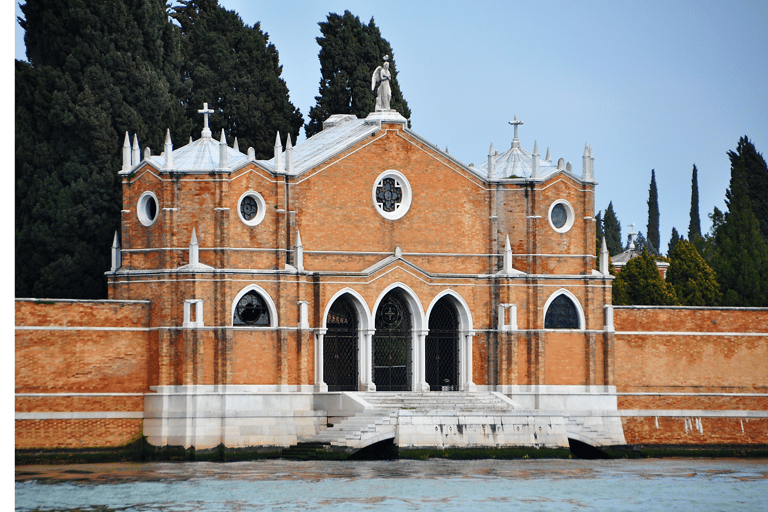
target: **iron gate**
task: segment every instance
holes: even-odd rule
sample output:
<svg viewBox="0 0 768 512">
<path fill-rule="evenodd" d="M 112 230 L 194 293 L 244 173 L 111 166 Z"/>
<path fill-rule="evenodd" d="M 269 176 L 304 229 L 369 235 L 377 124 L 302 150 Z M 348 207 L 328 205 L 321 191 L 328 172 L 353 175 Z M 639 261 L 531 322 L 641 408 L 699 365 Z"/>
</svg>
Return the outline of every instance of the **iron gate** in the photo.
<svg viewBox="0 0 768 512">
<path fill-rule="evenodd" d="M 447 299 L 440 299 L 433 308 L 429 320 L 429 331 L 425 341 L 425 377 L 431 391 L 453 391 L 458 390 L 459 381 L 458 360 L 459 343 L 458 318 L 455 309 Z"/>
<path fill-rule="evenodd" d="M 411 363 L 410 344 L 412 335 L 410 313 L 406 303 L 400 293 L 393 291 L 386 295 L 379 306 L 375 319 L 376 329 L 373 341 L 374 381 L 377 391 L 410 391 Z"/>
<path fill-rule="evenodd" d="M 324 379 L 329 391 L 356 391 L 358 378 L 357 370 L 358 342 L 358 319 L 354 307 L 347 296 L 343 295 L 334 302 L 329 312 L 327 322 L 327 329 L 323 343 L 323 363 Z"/>
</svg>

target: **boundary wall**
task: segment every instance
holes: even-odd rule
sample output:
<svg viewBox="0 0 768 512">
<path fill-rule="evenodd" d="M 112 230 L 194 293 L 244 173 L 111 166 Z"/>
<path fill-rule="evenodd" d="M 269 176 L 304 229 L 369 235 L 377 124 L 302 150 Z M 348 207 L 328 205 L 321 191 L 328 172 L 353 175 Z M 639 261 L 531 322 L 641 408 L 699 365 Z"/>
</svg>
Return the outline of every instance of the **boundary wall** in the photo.
<svg viewBox="0 0 768 512">
<path fill-rule="evenodd" d="M 768 308 L 722 308 L 631 306 L 616 306 L 614 314 L 615 336 L 615 357 L 617 400 L 627 444 L 661 444 L 684 445 L 728 444 L 768 444 Z"/>
<path fill-rule="evenodd" d="M 151 369 L 149 319 L 150 301 L 60 300 L 16 299 L 15 309 L 15 448 L 68 448 L 121 446 L 142 436 L 144 410 L 144 395 L 149 392 L 149 377 Z"/>
</svg>

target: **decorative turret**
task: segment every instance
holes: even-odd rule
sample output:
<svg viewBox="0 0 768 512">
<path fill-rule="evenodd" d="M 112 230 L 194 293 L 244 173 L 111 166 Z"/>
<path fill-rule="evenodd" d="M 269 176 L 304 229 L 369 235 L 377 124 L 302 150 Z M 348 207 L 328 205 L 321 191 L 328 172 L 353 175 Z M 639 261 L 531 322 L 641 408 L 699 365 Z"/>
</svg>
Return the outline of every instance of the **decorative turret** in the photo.
<svg viewBox="0 0 768 512">
<path fill-rule="evenodd" d="M 594 181 L 593 163 L 592 152 L 591 147 L 587 144 L 585 144 L 584 154 L 582 158 L 582 179 L 585 181 Z"/>
<path fill-rule="evenodd" d="M 286 172 L 290 174 L 293 172 L 293 148 L 290 133 L 287 136 L 285 156 Z"/>
<path fill-rule="evenodd" d="M 297 230 L 296 244 L 295 249 L 294 260 L 294 264 L 296 268 L 299 272 L 304 272 L 303 259 L 303 247 L 299 231 Z"/>
<path fill-rule="evenodd" d="M 137 135 L 138 134 L 134 134 L 134 137 L 132 149 L 132 166 L 139 164 L 141 160 L 141 155 Z"/>
<path fill-rule="evenodd" d="M 121 267 L 121 248 L 119 240 L 118 232 L 116 230 L 112 246 L 111 271 L 113 272 L 117 270 Z"/>
<path fill-rule="evenodd" d="M 536 179 L 540 177 L 540 156 L 538 152 L 538 147 L 537 142 L 535 140 L 533 153 L 532 158 L 532 163 L 531 178 Z"/>
<path fill-rule="evenodd" d="M 228 167 L 227 158 L 227 150 L 228 146 L 227 145 L 225 132 L 223 127 L 221 131 L 220 146 L 220 150 L 219 167 L 223 169 Z"/>
<path fill-rule="evenodd" d="M 130 138 L 128 133 L 126 130 L 125 138 L 123 146 L 123 156 L 122 171 L 129 171 L 131 167 L 131 155 Z"/>
<path fill-rule="evenodd" d="M 173 160 L 173 147 L 170 132 L 168 128 L 164 146 L 165 163 L 164 165 L 165 169 L 172 169 L 174 165 Z"/>
<path fill-rule="evenodd" d="M 605 276 L 609 275 L 609 260 L 610 260 L 605 239 L 604 235 L 602 238 L 602 243 L 600 252 L 599 267 L 600 265 L 599 272 Z"/>
<path fill-rule="evenodd" d="M 488 165 L 487 176 L 490 181 L 496 178 L 494 153 L 493 142 L 491 142 L 488 157 Z"/>
<path fill-rule="evenodd" d="M 283 173 L 284 171 L 282 157 L 282 148 L 279 131 L 278 130 L 276 138 L 274 149 L 274 171 L 277 173 Z"/>
</svg>

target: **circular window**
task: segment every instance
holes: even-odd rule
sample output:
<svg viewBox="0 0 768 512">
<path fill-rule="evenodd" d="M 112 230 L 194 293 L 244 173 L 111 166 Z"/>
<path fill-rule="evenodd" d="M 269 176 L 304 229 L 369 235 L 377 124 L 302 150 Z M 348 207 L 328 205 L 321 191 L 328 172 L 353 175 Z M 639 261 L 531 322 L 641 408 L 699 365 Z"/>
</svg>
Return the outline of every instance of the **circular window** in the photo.
<svg viewBox="0 0 768 512">
<path fill-rule="evenodd" d="M 246 225 L 253 226 L 258 225 L 264 219 L 266 212 L 266 205 L 264 199 L 259 193 L 252 191 L 248 191 L 240 197 L 238 204 L 238 214 L 240 218 Z"/>
<path fill-rule="evenodd" d="M 375 180 L 372 192 L 372 199 L 375 206 L 380 215 L 389 220 L 396 220 L 404 216 L 410 207 L 412 195 L 409 182 L 403 174 L 397 171 L 389 170 L 383 173 Z"/>
<path fill-rule="evenodd" d="M 564 200 L 558 200 L 551 205 L 549 211 L 549 220 L 550 224 L 555 231 L 560 233 L 564 233 L 570 230 L 574 222 L 574 212 L 572 207 L 568 201 Z"/>
<path fill-rule="evenodd" d="M 156 221 L 158 212 L 158 200 L 154 193 L 148 191 L 141 195 L 137 205 L 137 215 L 141 223 L 145 226 L 151 226 Z"/>
</svg>

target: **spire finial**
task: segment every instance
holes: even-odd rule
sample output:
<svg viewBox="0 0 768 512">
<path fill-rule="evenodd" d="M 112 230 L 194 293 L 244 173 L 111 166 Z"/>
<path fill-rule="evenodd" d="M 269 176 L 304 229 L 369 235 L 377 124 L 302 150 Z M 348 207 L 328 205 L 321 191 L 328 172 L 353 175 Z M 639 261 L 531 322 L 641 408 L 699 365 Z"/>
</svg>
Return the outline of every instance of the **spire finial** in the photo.
<svg viewBox="0 0 768 512">
<path fill-rule="evenodd" d="M 138 140 L 137 134 L 134 134 L 133 144 L 132 149 L 132 166 L 139 164 L 141 160 L 141 155 Z"/>
<path fill-rule="evenodd" d="M 173 147 L 170 133 L 170 129 L 167 129 L 166 139 L 164 144 L 165 164 L 165 168 L 169 169 L 173 168 L 174 164 L 173 159 Z"/>
<path fill-rule="evenodd" d="M 204 103 L 204 106 L 202 110 L 198 110 L 198 114 L 199 113 L 203 114 L 204 118 L 204 126 L 201 134 L 203 138 L 210 138 L 212 135 L 211 131 L 209 127 L 209 121 L 208 116 L 216 112 L 213 110 L 208 108 L 208 103 Z"/>
<path fill-rule="evenodd" d="M 602 244 L 601 246 L 599 263 L 600 267 L 600 272 L 606 277 L 609 273 L 609 256 L 605 239 L 605 235 L 602 238 Z"/>
<path fill-rule="evenodd" d="M 129 171 L 131 167 L 131 153 L 130 138 L 128 132 L 126 131 L 123 147 L 123 158 L 122 171 Z"/>
<path fill-rule="evenodd" d="M 192 234 L 189 247 L 189 266 L 197 266 L 199 262 L 199 246 L 198 241 L 196 235 L 196 231 L 194 227 Z"/>
<path fill-rule="evenodd" d="M 220 158 L 219 167 L 224 168 L 228 167 L 227 154 L 227 149 L 228 149 L 225 132 L 222 127 L 220 142 Z"/>
</svg>

